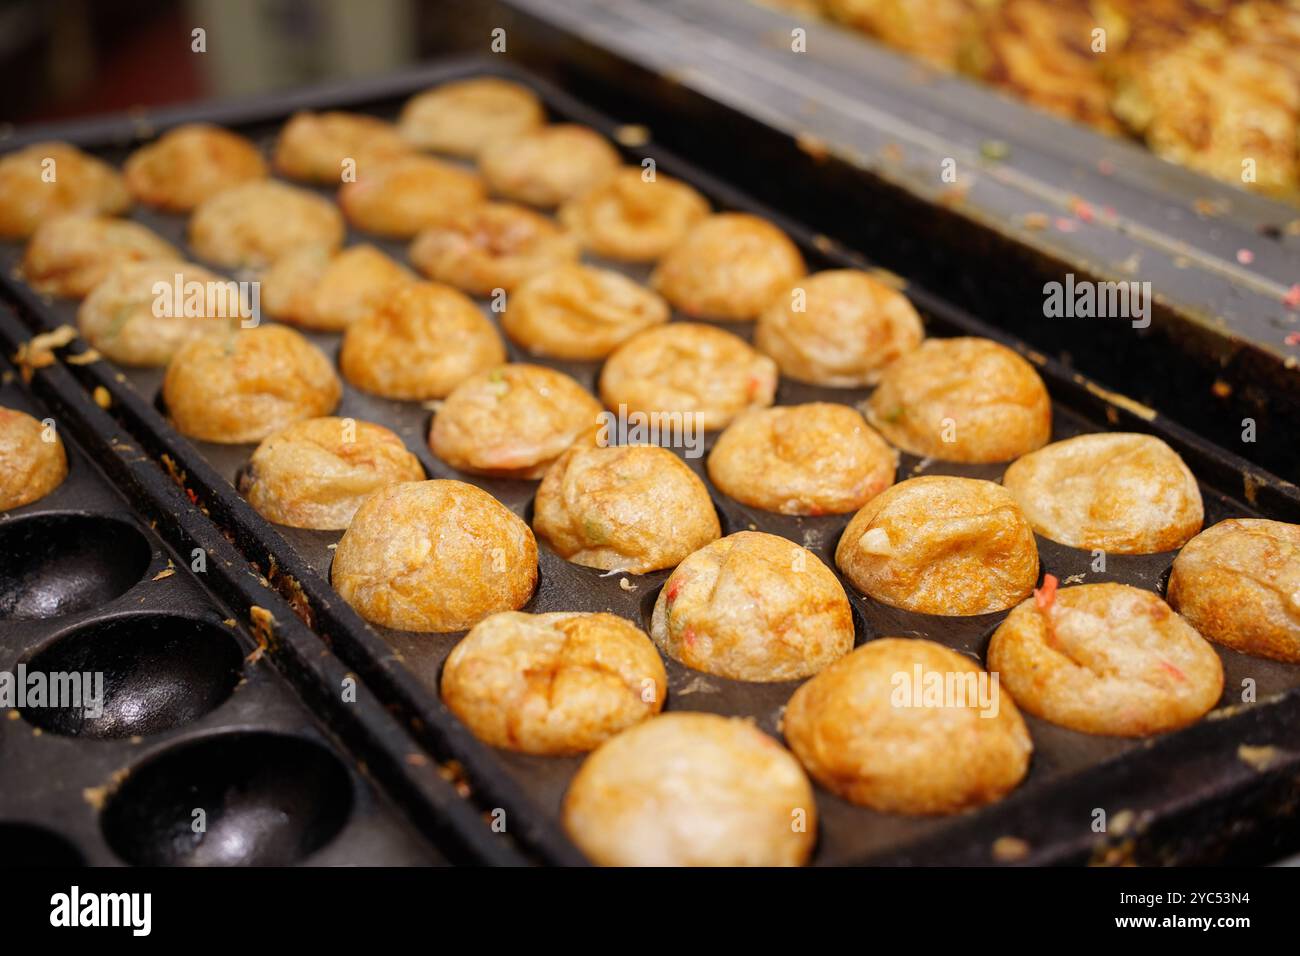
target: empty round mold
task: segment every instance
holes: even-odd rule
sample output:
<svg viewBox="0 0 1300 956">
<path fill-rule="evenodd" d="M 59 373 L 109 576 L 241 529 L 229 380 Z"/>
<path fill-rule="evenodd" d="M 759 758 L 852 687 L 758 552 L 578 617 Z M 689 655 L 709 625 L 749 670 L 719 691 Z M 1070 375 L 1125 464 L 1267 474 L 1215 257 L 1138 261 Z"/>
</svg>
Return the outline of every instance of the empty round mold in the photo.
<svg viewBox="0 0 1300 956">
<path fill-rule="evenodd" d="M 207 737 L 176 746 L 134 769 L 109 800 L 101 821 L 106 840 L 119 857 L 134 865 L 288 865 L 301 861 L 333 839 L 346 823 L 352 807 L 351 779 L 340 761 L 321 745 L 298 737 L 262 731 L 243 731 Z"/>
<path fill-rule="evenodd" d="M 0 821 L 0 867 L 19 867 L 23 868 L 46 867 L 59 868 L 84 865 L 84 858 L 74 846 L 58 834 L 35 824 Z"/>
<path fill-rule="evenodd" d="M 120 597 L 142 578 L 151 561 L 151 549 L 144 535 L 134 526 L 122 520 L 91 514 L 66 513 L 38 515 L 0 524 L 0 619 L 35 619 L 50 618 L 94 608 Z"/>
<path fill-rule="evenodd" d="M 82 699 L 56 702 L 62 706 L 27 707 L 21 713 L 28 722 L 56 734 L 97 738 L 114 738 L 149 735 L 196 720 L 225 702 L 240 679 L 242 652 L 233 635 L 224 627 L 201 620 L 169 614 L 136 614 L 88 623 L 57 638 L 26 662 L 27 671 L 61 675 L 64 681 L 81 674 Z M 95 699 L 98 695 L 96 675 L 102 675 L 102 700 Z"/>
</svg>

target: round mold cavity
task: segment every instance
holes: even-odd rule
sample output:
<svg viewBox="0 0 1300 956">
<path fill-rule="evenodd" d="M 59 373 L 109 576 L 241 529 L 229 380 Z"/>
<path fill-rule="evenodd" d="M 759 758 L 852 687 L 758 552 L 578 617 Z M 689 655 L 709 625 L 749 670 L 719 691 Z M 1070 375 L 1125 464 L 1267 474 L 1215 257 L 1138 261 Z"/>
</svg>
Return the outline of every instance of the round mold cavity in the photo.
<svg viewBox="0 0 1300 956">
<path fill-rule="evenodd" d="M 143 577 L 153 555 L 147 539 L 136 527 L 122 520 L 99 515 L 67 513 L 38 515 L 0 525 L 0 620 L 47 619 L 99 607 L 121 596 Z"/>
<path fill-rule="evenodd" d="M 0 867 L 43 868 L 59 868 L 83 866 L 85 861 L 80 852 L 66 839 L 50 830 L 34 824 L 0 821 Z"/>
<path fill-rule="evenodd" d="M 83 700 L 74 705 L 27 708 L 21 713 L 29 723 L 59 735 L 105 739 L 150 735 L 197 720 L 226 701 L 241 677 L 242 650 L 231 633 L 219 625 L 196 619 L 166 614 L 147 614 L 112 618 L 81 626 L 56 639 L 25 662 L 28 672 L 82 676 Z M 86 684 L 85 676 L 102 674 L 102 701 L 85 701 L 85 696 L 98 690 Z"/>
<path fill-rule="evenodd" d="M 107 843 L 122 860 L 135 865 L 181 866 L 290 865 L 299 862 L 331 841 L 343 828 L 352 810 L 351 778 L 339 760 L 321 745 L 301 738 L 265 731 L 242 731 L 203 738 L 166 751 L 133 770 L 106 806 L 100 823 Z"/>
</svg>

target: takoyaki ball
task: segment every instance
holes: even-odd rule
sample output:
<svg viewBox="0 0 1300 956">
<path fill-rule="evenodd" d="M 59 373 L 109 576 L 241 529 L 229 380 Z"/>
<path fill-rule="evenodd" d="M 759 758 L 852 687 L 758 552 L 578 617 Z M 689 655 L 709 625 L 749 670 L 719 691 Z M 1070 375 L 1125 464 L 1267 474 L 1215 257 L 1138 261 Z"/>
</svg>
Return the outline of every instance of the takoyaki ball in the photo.
<svg viewBox="0 0 1300 956">
<path fill-rule="evenodd" d="M 707 460 L 709 477 L 720 490 L 741 503 L 768 511 L 794 515 L 842 514 L 855 511 L 894 482 L 898 456 L 851 406 L 832 403 L 813 403 L 750 410 L 739 415 L 718 438 Z"/>
<path fill-rule="evenodd" d="M 686 666 L 721 677 L 752 682 L 790 681 L 810 676 L 851 651 L 854 643 L 854 623 L 848 599 L 836 576 L 814 555 L 787 539 L 767 533 L 742 531 L 715 541 L 687 557 L 667 579 L 654 605 L 650 635 L 665 653 Z"/>
<path fill-rule="evenodd" d="M 509 292 L 530 277 L 579 260 L 579 246 L 574 238 L 561 230 L 549 219 L 522 206 L 500 203 L 485 203 L 457 215 L 444 224 L 426 229 L 417 235 L 409 250 L 410 259 L 420 271 L 430 278 L 446 283 L 471 294 L 486 297 L 501 289 Z"/>
<path fill-rule="evenodd" d="M 1131 433 L 1095 433 L 1056 442 L 1017 460 L 1007 469 L 1002 483 L 1014 496 L 1035 530 L 1047 538 L 1072 547 L 1124 554 L 1145 554 L 1177 549 L 1201 529 L 1204 509 L 1196 480 L 1177 453 L 1157 437 Z"/>
<path fill-rule="evenodd" d="M 537 547 L 531 531 L 522 520 L 485 491 L 460 481 L 433 480 L 387 485 L 364 501 L 336 548 L 330 579 L 343 598 L 365 619 L 380 626 L 409 631 L 450 632 L 469 628 L 496 612 L 517 610 L 529 600 L 537 583 Z"/>
<path fill-rule="evenodd" d="M 296 421 L 331 414 L 341 397 L 341 385 L 327 357 L 299 333 L 284 326 L 267 325 L 237 331 L 226 337 L 206 337 L 182 345 L 167 367 L 163 385 L 163 398 L 172 421 L 181 433 L 202 441 L 230 444 L 256 442 Z"/>
<path fill-rule="evenodd" d="M 265 179 L 268 174 L 267 164 L 255 145 L 244 137 L 220 127 L 203 123 L 192 123 L 173 128 L 155 141 L 139 148 L 128 157 L 124 167 L 126 186 L 139 202 L 174 212 L 187 212 L 217 193 L 244 182 Z"/>
<path fill-rule="evenodd" d="M 557 212 L 561 224 L 578 238 L 583 247 L 594 255 L 627 262 L 652 262 L 660 258 L 681 241 L 690 229 L 710 213 L 709 203 L 692 186 L 658 172 L 648 181 L 640 167 L 624 167 L 566 202 Z"/>
<path fill-rule="evenodd" d="M 602 446 L 579 438 L 547 471 L 535 497 L 534 531 L 561 556 L 574 563 L 607 571 L 619 570 L 639 574 L 673 566 L 721 535 L 719 519 L 705 485 L 675 453 L 654 445 Z"/>
<path fill-rule="evenodd" d="M 1044 384 L 1032 366 L 1013 351 L 990 340 L 978 338 L 929 339 L 887 367 L 866 407 L 867 418 L 891 444 L 912 454 L 954 462 L 985 463 L 1011 460 L 1046 445 L 1051 433 L 1051 404 Z"/>
<path fill-rule="evenodd" d="M 240 474 L 240 489 L 257 512 L 269 521 L 293 527 L 326 530 L 345 530 L 367 496 L 392 483 L 421 480 L 426 476 L 418 460 L 391 430 L 375 424 L 346 418 L 324 417 L 304 420 L 289 425 L 264 439 L 253 453 L 246 469 Z"/>
<path fill-rule="evenodd" d="M 443 223 L 456 214 L 482 202 L 486 195 L 485 185 L 478 175 L 431 157 L 412 156 L 399 160 L 362 170 L 355 181 L 346 183 L 339 190 L 338 201 L 346 218 L 354 227 L 370 233 L 399 238 L 410 238 L 423 229 Z"/>
<path fill-rule="evenodd" d="M 427 282 L 412 282 L 391 291 L 375 308 L 346 327 L 338 359 L 344 379 L 365 392 L 397 400 L 426 400 L 446 397 L 455 387 L 474 374 L 499 366 L 506 360 L 506 349 L 493 325 L 466 296 L 448 286 Z"/>
<path fill-rule="evenodd" d="M 148 260 L 181 260 L 181 254 L 171 245 L 145 226 L 129 220 L 77 214 L 47 219 L 36 231 L 27 245 L 20 269 L 24 280 L 40 294 L 82 299 L 119 264 Z"/>
<path fill-rule="evenodd" d="M 130 207 L 130 197 L 123 179 L 112 166 L 64 142 L 43 142 L 0 156 L 0 237 L 17 238 L 30 236 L 40 225 L 50 219 L 70 213 L 118 215 Z"/>
<path fill-rule="evenodd" d="M 748 720 L 703 713 L 673 712 L 649 719 L 608 740 L 586 759 L 572 781 L 563 801 L 562 818 L 567 834 L 594 863 L 607 866 L 800 866 L 808 860 L 816 840 L 817 813 L 811 784 L 792 755 Z"/>
<path fill-rule="evenodd" d="M 630 338 L 613 353 L 603 367 L 599 382 L 600 397 L 609 409 L 645 413 L 678 413 L 705 430 L 721 429 L 745 409 L 772 405 L 778 380 L 777 364 L 731 333 L 708 325 L 676 322 L 644 330 Z"/>
<path fill-rule="evenodd" d="M 536 614 L 508 611 L 492 615 L 474 626 L 449 654 L 441 676 L 442 700 L 479 740 L 496 747 L 538 755 L 558 756 L 588 752 L 609 738 L 661 711 L 667 690 L 666 672 L 657 651 L 642 630 L 614 614 L 561 612 Z"/>
<path fill-rule="evenodd" d="M 192 263 L 165 259 L 118 264 L 83 300 L 77 312 L 78 329 L 85 341 L 108 359 L 121 365 L 145 367 L 165 366 L 184 344 L 206 337 L 226 341 L 241 321 L 241 314 L 252 304 L 242 299 L 235 283 Z M 201 283 L 203 298 L 190 298 L 185 289 L 190 283 Z M 155 289 L 161 282 L 171 292 L 160 299 Z M 209 308 L 208 290 L 222 292 L 220 299 L 214 293 Z M 175 291 L 179 279 L 182 295 L 178 302 Z"/>
<path fill-rule="evenodd" d="M 418 94 L 408 101 L 402 111 L 398 123 L 400 134 L 417 148 L 463 157 L 475 157 L 491 140 L 517 135 L 541 126 L 545 121 L 545 112 L 539 99 L 528 89 L 520 84 L 492 77 L 487 77 L 448 83 Z"/>
<path fill-rule="evenodd" d="M 871 500 L 851 519 L 836 548 L 836 564 L 852 584 L 864 594 L 887 605 L 921 613 L 951 616 L 981 615 L 1012 607 L 1031 593 L 1038 578 L 1039 562 L 1033 531 L 1011 494 L 991 481 L 945 476 L 924 476 L 899 483 Z"/>
<path fill-rule="evenodd" d="M 864 644 L 797 689 L 784 710 L 782 731 L 788 744 L 813 779 L 841 798 L 885 813 L 948 814 L 996 801 L 1014 789 L 1026 775 L 1033 747 L 1026 725 L 1010 697 L 1000 693 L 976 663 L 949 648 L 927 640 L 885 637 Z M 926 699 L 927 678 L 955 688 L 952 698 Z M 919 667 L 922 680 L 914 680 Z"/>
<path fill-rule="evenodd" d="M 0 512 L 34 502 L 46 496 L 63 482 L 68 472 L 65 450 L 56 431 L 26 413 L 0 406 Z"/>
<path fill-rule="evenodd" d="M 1175 558 L 1168 588 L 1168 601 L 1208 640 L 1247 654 L 1300 664 L 1300 526 L 1269 519 L 1227 519 L 1196 535 Z"/>
<path fill-rule="evenodd" d="M 353 246 L 334 254 L 326 247 L 311 245 L 290 252 L 276 260 L 261 276 L 261 301 L 267 315 L 278 320 L 314 330 L 341 331 L 370 314 L 400 288 L 417 280 L 413 273 L 372 245 Z"/>
<path fill-rule="evenodd" d="M 276 142 L 273 155 L 274 168 L 286 177 L 322 184 L 343 182 L 345 171 L 362 176 L 384 164 L 412 153 L 412 148 L 390 123 L 368 115 L 336 111 L 318 113 L 303 111 L 294 114 L 282 129 Z"/>
<path fill-rule="evenodd" d="M 907 297 L 863 272 L 848 269 L 824 271 L 798 280 L 773 299 L 759 317 L 755 330 L 755 347 L 775 359 L 784 374 L 797 380 L 830 387 L 859 387 L 878 383 L 882 369 L 902 355 L 918 347 L 924 336 L 921 320 Z"/>
<path fill-rule="evenodd" d="M 679 309 L 691 317 L 724 320 L 753 320 L 807 270 L 798 248 L 780 229 L 763 219 L 744 213 L 713 214 L 699 222 L 661 259 L 651 278 L 651 285 Z"/>
<path fill-rule="evenodd" d="M 201 259 L 221 266 L 257 268 L 265 267 L 281 256 L 307 245 L 317 245 L 330 250 L 340 248 L 344 237 L 344 222 L 333 202 L 308 191 L 272 181 L 258 181 L 231 187 L 206 200 L 196 208 L 189 222 L 189 244 Z"/>
<path fill-rule="evenodd" d="M 479 154 L 478 165 L 490 189 L 496 194 L 506 199 L 544 208 L 560 205 L 613 173 L 620 165 L 620 155 L 605 138 L 592 129 L 577 124 L 554 124 L 491 141 Z"/>
<path fill-rule="evenodd" d="M 578 437 L 597 426 L 601 412 L 599 404 L 575 379 L 546 367 L 524 364 L 507 364 L 470 376 L 453 390 L 436 413 L 428 440 L 434 454 L 451 466 L 465 472 L 506 478 L 537 479 Z"/>
<path fill-rule="evenodd" d="M 1223 668 L 1215 650 L 1156 594 L 1120 583 L 1102 583 L 1057 589 L 1043 589 L 1015 608 L 993 635 L 988 650 L 988 666 L 1021 707 L 1038 717 L 1080 732 L 1116 736 L 1141 736 L 1174 730 L 1195 722 L 1218 703 L 1223 689 Z"/>
<path fill-rule="evenodd" d="M 533 354 L 571 360 L 602 359 L 633 334 L 647 327 L 667 322 L 671 314 L 668 305 L 660 296 L 620 273 L 579 264 L 570 264 L 536 275 L 523 282 L 510 297 L 502 321 L 503 330 L 513 341 Z"/>
</svg>

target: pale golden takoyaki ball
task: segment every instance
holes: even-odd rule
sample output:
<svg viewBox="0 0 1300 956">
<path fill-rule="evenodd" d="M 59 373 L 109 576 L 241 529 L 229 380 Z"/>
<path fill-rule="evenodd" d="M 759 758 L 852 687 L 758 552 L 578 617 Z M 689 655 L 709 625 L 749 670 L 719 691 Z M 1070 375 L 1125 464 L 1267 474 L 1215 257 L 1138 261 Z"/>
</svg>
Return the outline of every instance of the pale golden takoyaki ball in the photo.
<svg viewBox="0 0 1300 956">
<path fill-rule="evenodd" d="M 266 179 L 269 167 L 252 141 L 229 130 L 206 123 L 190 123 L 173 128 L 154 141 L 140 147 L 129 156 L 123 168 L 126 185 L 138 202 L 173 212 L 187 212 L 221 191 L 244 182 Z"/>
<path fill-rule="evenodd" d="M 64 142 L 41 142 L 0 156 L 0 238 L 20 238 L 32 235 L 41 224 L 55 217 L 73 213 L 92 215 L 118 215 L 130 207 L 131 199 L 123 178 L 112 166 Z"/>
</svg>

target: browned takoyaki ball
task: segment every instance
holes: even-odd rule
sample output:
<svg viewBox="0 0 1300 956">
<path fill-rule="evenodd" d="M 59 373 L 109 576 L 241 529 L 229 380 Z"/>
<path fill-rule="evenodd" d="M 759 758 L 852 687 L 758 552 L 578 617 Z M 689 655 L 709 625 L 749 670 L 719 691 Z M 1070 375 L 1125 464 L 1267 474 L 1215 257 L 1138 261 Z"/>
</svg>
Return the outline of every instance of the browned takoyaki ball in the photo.
<svg viewBox="0 0 1300 956">
<path fill-rule="evenodd" d="M 79 214 L 72 214 L 46 220 L 36 231 L 27 245 L 20 269 L 24 280 L 40 293 L 70 298 L 83 298 L 119 264 L 148 260 L 181 260 L 181 255 L 174 247 L 145 226 L 130 220 Z"/>
<path fill-rule="evenodd" d="M 432 451 L 448 465 L 469 473 L 525 479 L 539 479 L 549 467 L 577 438 L 597 426 L 601 412 L 599 404 L 575 379 L 546 367 L 524 364 L 507 364 L 471 376 L 455 388 L 436 413 L 428 440 Z"/>
<path fill-rule="evenodd" d="M 303 420 L 289 425 L 264 439 L 253 453 L 246 469 L 240 474 L 240 489 L 258 513 L 272 522 L 293 527 L 327 530 L 345 530 L 362 503 L 375 491 L 392 483 L 423 480 L 425 471 L 396 434 L 383 426 L 347 418 L 326 417 Z"/>
<path fill-rule="evenodd" d="M 639 574 L 672 566 L 721 535 L 719 519 L 705 485 L 675 453 L 654 445 L 602 446 L 580 439 L 548 469 L 535 497 L 534 530 L 563 558 L 575 563 L 608 571 L 619 570 Z"/>
<path fill-rule="evenodd" d="M 497 331 L 470 299 L 451 287 L 432 282 L 412 282 L 391 291 L 373 310 L 347 327 L 339 354 L 339 366 L 346 380 L 368 393 L 399 400 L 425 400 L 445 397 L 468 377 L 499 365 L 506 360 L 506 350 Z"/>
<path fill-rule="evenodd" d="M 856 408 L 834 403 L 811 403 L 750 410 L 739 415 L 719 436 L 708 458 L 709 477 L 722 492 L 746 505 L 784 514 L 816 515 L 854 512 L 894 482 L 898 454 L 868 425 Z"/>
<path fill-rule="evenodd" d="M 774 358 L 785 375 L 804 382 L 831 387 L 860 387 L 877 383 L 885 366 L 919 346 L 924 334 L 919 315 L 905 296 L 864 272 L 848 269 L 827 271 L 801 278 L 772 300 L 759 317 L 755 330 L 755 347 Z"/>
<path fill-rule="evenodd" d="M 151 260 L 122 263 L 113 268 L 82 302 L 76 315 L 81 336 L 109 360 L 128 366 L 165 366 L 182 346 L 197 339 L 214 336 L 225 341 L 252 310 L 237 284 L 192 263 L 175 260 Z M 192 298 L 187 290 L 197 292 Z"/>
<path fill-rule="evenodd" d="M 709 214 L 709 204 L 694 188 L 683 182 L 657 172 L 649 179 L 649 171 L 638 167 L 624 167 L 567 201 L 558 212 L 559 220 L 579 241 L 586 250 L 597 256 L 629 262 L 654 262 L 682 241 L 690 229 Z"/>
<path fill-rule="evenodd" d="M 785 538 L 761 532 L 742 531 L 713 542 L 686 558 L 669 577 L 656 600 L 650 627 L 651 636 L 665 653 L 689 667 L 726 678 L 758 682 L 797 680 L 814 674 L 851 650 L 855 639 L 853 618 L 847 596 L 835 575 L 814 555 Z"/>
<path fill-rule="evenodd" d="M 463 157 L 475 157 L 492 140 L 516 135 L 541 126 L 545 121 L 545 113 L 541 103 L 533 92 L 517 83 L 492 77 L 484 77 L 444 84 L 416 95 L 407 102 L 398 121 L 399 131 L 407 141 L 418 148 Z"/>
<path fill-rule="evenodd" d="M 26 413 L 0 406 L 0 512 L 34 502 L 46 496 L 60 485 L 67 476 L 68 467 L 65 449 L 56 431 Z"/>
<path fill-rule="evenodd" d="M 1168 586 L 1168 601 L 1207 639 L 1243 653 L 1300 664 L 1300 525 L 1270 520 L 1249 518 L 1224 520 L 1191 539 L 1175 559 Z"/>
<path fill-rule="evenodd" d="M 441 673 L 441 695 L 448 708 L 485 744 L 537 755 L 563 755 L 587 752 L 620 732 L 660 712 L 668 688 L 664 666 L 653 644 L 639 628 L 614 614 L 562 612 L 535 614 L 500 612 L 478 623 L 452 650 Z"/>
<path fill-rule="evenodd" d="M 579 260 L 579 248 L 576 241 L 547 218 L 522 206 L 500 203 L 485 203 L 459 214 L 443 224 L 426 229 L 417 235 L 409 250 L 410 259 L 424 275 L 474 295 L 487 297 L 499 289 L 509 292 L 530 277 Z"/>
<path fill-rule="evenodd" d="M 667 322 L 671 314 L 668 305 L 660 296 L 620 273 L 573 263 L 541 273 L 523 282 L 510 297 L 502 321 L 503 330 L 515 342 L 533 354 L 565 359 L 584 360 L 603 358 L 632 335 L 647 327 Z"/>
<path fill-rule="evenodd" d="M 855 587 L 868 596 L 889 605 L 922 613 L 952 616 L 973 615 L 998 611 L 1015 605 L 1031 593 L 1038 578 L 1039 562 L 1033 531 L 1011 494 L 990 481 L 946 476 L 925 476 L 901 482 L 872 499 L 851 519 L 836 549 L 836 564 Z"/>
<path fill-rule="evenodd" d="M 294 114 L 282 129 L 275 145 L 273 160 L 276 171 L 290 178 L 325 184 L 345 182 L 347 175 L 365 175 L 381 165 L 412 153 L 412 148 L 390 123 L 368 115 L 336 111 L 317 113 L 304 111 Z"/>
<path fill-rule="evenodd" d="M 1051 434 L 1051 405 L 1045 386 L 1031 365 L 1011 350 L 987 339 L 975 338 L 929 339 L 888 366 L 867 405 L 867 418 L 893 446 L 914 454 L 953 462 L 982 463 L 1007 461 L 1044 446 Z"/>
<path fill-rule="evenodd" d="M 564 830 L 594 863 L 609 866 L 797 866 L 807 862 L 816 840 L 817 812 L 811 784 L 792 755 L 748 720 L 701 713 L 674 712 L 651 718 L 610 739 L 587 758 L 570 785 L 563 803 Z"/>
<path fill-rule="evenodd" d="M 335 551 L 330 580 L 343 598 L 365 619 L 380 626 L 409 631 L 452 632 L 469 628 L 496 612 L 516 610 L 529 601 L 537 582 L 537 547 L 531 531 L 525 523 L 488 493 L 460 481 L 434 480 L 389 485 L 370 496 L 360 507 Z"/>
<path fill-rule="evenodd" d="M 594 130 L 575 124 L 556 124 L 537 128 L 490 142 L 478 156 L 479 168 L 492 192 L 506 199 L 544 208 L 553 207 L 565 202 L 610 175 L 619 167 L 620 158 L 613 146 Z"/>
<path fill-rule="evenodd" d="M 649 414 L 658 413 L 678 414 L 690 419 L 696 427 L 708 430 L 721 429 L 745 409 L 772 405 L 778 380 L 776 364 L 730 332 L 703 324 L 675 322 L 645 330 L 628 339 L 609 357 L 602 370 L 599 383 L 601 399 L 610 410 Z"/>
<path fill-rule="evenodd" d="M 0 156 L 0 237 L 15 238 L 30 236 L 43 223 L 50 219 L 71 213 L 113 215 L 123 213 L 130 205 L 130 196 L 122 177 L 112 166 L 64 142 L 43 142 Z"/>
<path fill-rule="evenodd" d="M 178 350 L 167 368 L 163 385 L 163 398 L 172 421 L 183 434 L 204 441 L 233 444 L 258 441 L 296 421 L 331 414 L 340 399 L 341 385 L 327 357 L 299 333 L 284 326 L 265 325 L 233 332 L 228 336 L 211 336 L 189 342 Z"/>
<path fill-rule="evenodd" d="M 477 174 L 428 156 L 413 156 L 361 170 L 355 181 L 346 183 L 339 189 L 338 202 L 347 220 L 359 230 L 386 236 L 410 238 L 423 229 L 440 224 L 483 201 L 486 195 L 485 185 Z"/>
<path fill-rule="evenodd" d="M 220 127 L 204 123 L 190 123 L 171 129 L 155 141 L 140 147 L 128 157 L 124 167 L 125 182 L 132 195 L 140 202 L 174 212 L 187 212 L 222 190 L 247 181 L 265 179 L 268 173 L 267 164 L 255 145 L 244 137 Z"/>
<path fill-rule="evenodd" d="M 887 813 L 926 814 L 952 813 L 996 801 L 1016 787 L 1027 772 L 1033 746 L 1027 728 L 1009 695 L 1001 693 L 973 660 L 929 640 L 884 637 L 869 642 L 834 663 L 797 689 L 783 714 L 783 734 L 792 750 L 815 780 L 843 799 Z M 952 698 L 927 699 L 927 685 L 937 677 L 941 687 L 954 687 Z"/>
<path fill-rule="evenodd" d="M 1176 452 L 1157 437 L 1131 433 L 1095 433 L 1056 442 L 1017 460 L 1007 469 L 1002 483 L 1014 496 L 1035 530 L 1049 539 L 1080 549 L 1095 549 L 1124 554 L 1143 554 L 1171 550 L 1182 545 L 1200 530 L 1204 511 L 1196 479 Z"/>
<path fill-rule="evenodd" d="M 780 294 L 807 271 L 799 249 L 779 228 L 756 216 L 740 213 L 720 213 L 699 221 L 659 262 L 650 283 L 676 307 L 691 317 L 727 320 L 753 320 Z"/>
<path fill-rule="evenodd" d="M 194 210 L 189 223 L 189 244 L 202 260 L 230 268 L 260 268 L 269 265 L 279 257 L 307 245 L 318 245 L 334 251 L 342 244 L 345 232 L 342 217 L 332 202 L 309 191 L 273 181 L 255 181 L 229 188 L 204 201 Z"/>
<path fill-rule="evenodd" d="M 267 315 L 275 319 L 310 329 L 325 331 L 340 331 L 370 314 L 401 287 L 416 281 L 414 274 L 375 247 L 368 245 L 353 246 L 334 254 L 326 247 L 309 245 L 288 253 L 275 261 L 261 276 L 261 304 Z"/>
<path fill-rule="evenodd" d="M 1015 608 L 992 636 L 988 653 L 989 670 L 999 674 L 1001 684 L 1027 712 L 1083 733 L 1123 736 L 1139 736 L 1173 730 L 1194 722 L 1216 705 L 1223 690 L 1223 668 L 1213 648 L 1156 594 L 1120 583 L 1100 583 L 1059 589 L 1044 589 Z"/>
</svg>

